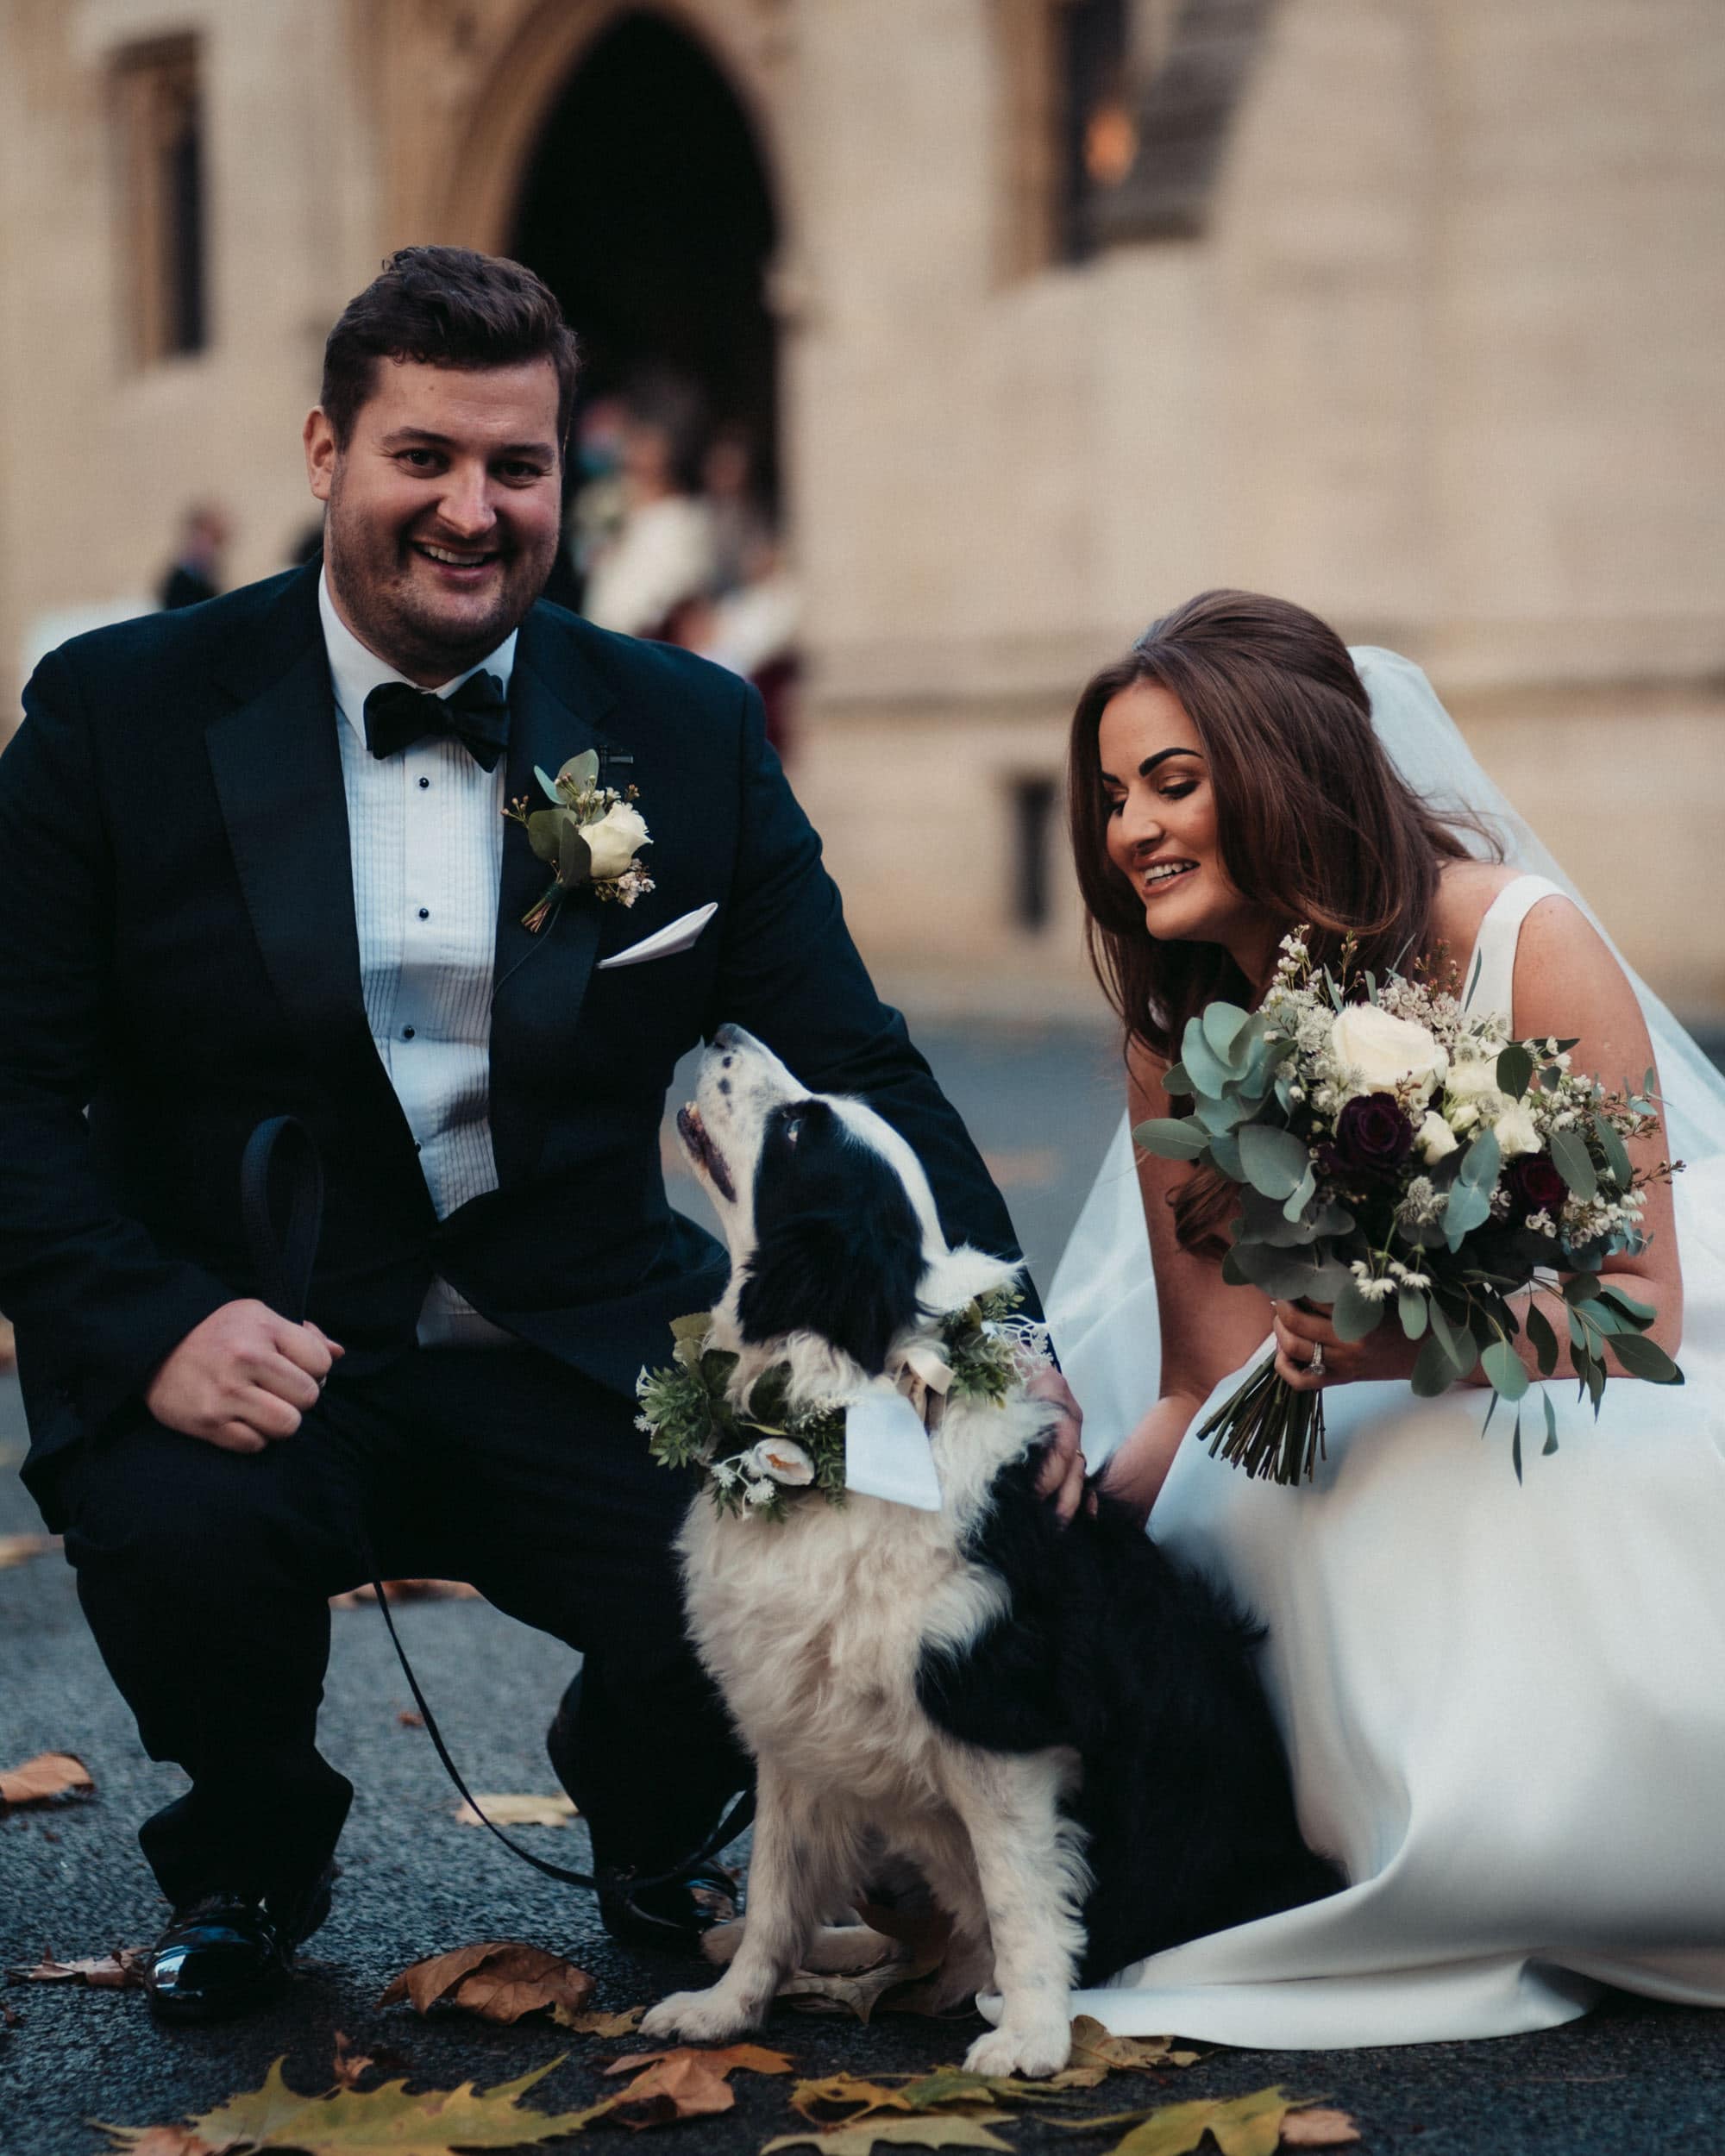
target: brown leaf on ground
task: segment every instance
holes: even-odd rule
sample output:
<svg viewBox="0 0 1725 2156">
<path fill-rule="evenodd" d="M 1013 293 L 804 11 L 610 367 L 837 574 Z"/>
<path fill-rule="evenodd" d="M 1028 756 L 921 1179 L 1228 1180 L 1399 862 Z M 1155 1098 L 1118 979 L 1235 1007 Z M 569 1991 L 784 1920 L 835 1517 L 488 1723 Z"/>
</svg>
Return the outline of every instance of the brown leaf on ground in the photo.
<svg viewBox="0 0 1725 2156">
<path fill-rule="evenodd" d="M 561 1792 L 552 1795 L 505 1793 L 476 1793 L 472 1804 L 464 1802 L 451 1814 L 458 1823 L 477 1826 L 484 1825 L 480 1812 L 496 1825 L 565 1827 L 580 1815 L 572 1800 Z"/>
<path fill-rule="evenodd" d="M 60 1537 L 36 1533 L 18 1533 L 0 1536 L 0 1570 L 17 1566 L 62 1546 Z"/>
<path fill-rule="evenodd" d="M 1096 2081 L 1110 2071 L 1183 2067 L 1197 2063 L 1202 2054 L 1195 2051 L 1175 2048 L 1173 2038 L 1161 2035 L 1139 2038 L 1120 2036 L 1110 2032 L 1095 2018 L 1082 2015 L 1072 2023 L 1072 2069 L 1098 2069 Z"/>
<path fill-rule="evenodd" d="M 932 2011 L 932 2005 L 915 2003 L 917 1988 L 940 1968 L 950 1940 L 951 1921 L 944 1913 L 905 1912 L 864 1902 L 857 1910 L 864 1923 L 900 1942 L 900 1955 L 859 1972 L 797 1972 L 781 1988 L 777 1997 L 801 2011 L 824 2015 L 851 2015 L 867 2026 L 876 2008 L 916 2012 Z"/>
<path fill-rule="evenodd" d="M 12 1966 L 6 1971 L 7 1977 L 18 1981 L 46 1983 L 80 1982 L 97 1989 L 141 1988 L 142 1948 L 124 1948 L 104 1956 L 66 1961 L 46 1955 L 33 1966 Z"/>
<path fill-rule="evenodd" d="M 1341 2110 L 1327 2107 L 1316 2107 L 1289 2112 L 1283 2121 L 1281 2132 L 1282 2144 L 1287 2147 L 1328 2148 L 1359 2141 L 1361 2135 L 1351 2115 Z"/>
<path fill-rule="evenodd" d="M 413 1579 L 406 1580 L 388 1580 L 382 1583 L 386 1599 L 392 1603 L 435 1599 L 478 1599 L 480 1590 L 467 1583 L 449 1580 Z M 354 1609 L 373 1604 L 377 1598 L 373 1586 L 368 1583 L 329 1598 L 330 1608 L 337 1610 Z"/>
<path fill-rule="evenodd" d="M 586 2009 L 573 2012 L 560 2005 L 552 2009 L 552 2019 L 557 2025 L 580 2034 L 607 2039 L 620 2038 L 635 2033 L 647 2009 L 639 2005 L 616 2012 Z"/>
<path fill-rule="evenodd" d="M 190 2127 L 161 2127 L 146 2130 L 140 2138 L 125 2145 L 131 2156 L 221 2156 Z"/>
<path fill-rule="evenodd" d="M 826 2132 L 788 2134 L 766 2143 L 760 2156 L 773 2156 L 775 2151 L 809 2144 L 832 2156 L 866 2156 L 878 2144 L 925 2147 L 963 2147 L 1008 2151 L 1012 2146 L 987 2130 L 1010 2115 L 999 2112 L 963 2118 L 938 2115 L 863 2121 Z"/>
<path fill-rule="evenodd" d="M 347 2035 L 339 2030 L 336 2032 L 333 2075 L 336 2086 L 345 2089 L 354 2088 L 365 2074 L 378 2063 L 374 2053 L 361 2053 Z"/>
<path fill-rule="evenodd" d="M 0 2023 L 9 2029 L 14 2028 L 21 2025 L 24 2016 L 9 2004 L 0 2002 Z"/>
<path fill-rule="evenodd" d="M 508 2083 L 479 2092 L 469 2081 L 458 2088 L 410 2094 L 401 2079 L 369 2092 L 341 2087 L 310 2097 L 295 2093 L 283 2080 L 283 2059 L 274 2062 L 261 2089 L 237 2096 L 183 2127 L 140 2128 L 100 2125 L 114 2145 L 131 2156 L 218 2156 L 233 2150 L 293 2150 L 304 2156 L 355 2156 L 387 2150 L 394 2156 L 453 2156 L 455 2151 L 518 2149 L 574 2134 L 612 2108 L 609 2103 L 574 2113 L 552 2115 L 522 2108 L 517 2099 L 562 2063 L 560 2059 Z"/>
<path fill-rule="evenodd" d="M 709 2055 L 687 2049 L 668 2053 L 637 2078 L 613 2099 L 612 2115 L 623 2124 L 638 2128 L 671 2123 L 682 2119 L 720 2114 L 734 2107 L 736 2099 L 725 2071 L 716 2065 Z"/>
<path fill-rule="evenodd" d="M 0 1771 L 0 1808 L 17 1808 L 28 1805 L 80 1799 L 94 1794 L 95 1782 L 83 1762 L 72 1754 L 52 1752 L 38 1755 L 14 1769 Z"/>
<path fill-rule="evenodd" d="M 846 2123 L 878 2110 L 907 2111 L 912 2108 L 901 2090 L 841 2072 L 823 2077 L 801 2080 L 794 2086 L 789 2099 L 792 2109 L 817 2125 L 831 2123 L 821 2119 L 819 2106 L 848 2106 Z"/>
<path fill-rule="evenodd" d="M 423 1715 L 413 1710 L 400 1710 L 397 1717 L 398 1724 L 405 1728 L 422 1729 L 425 1727 Z"/>
<path fill-rule="evenodd" d="M 607 2076 L 613 2076 L 656 2064 L 667 2065 L 687 2059 L 697 2059 L 710 2070 L 724 2077 L 735 2071 L 745 2071 L 764 2075 L 781 2075 L 794 2071 L 794 2064 L 789 2055 L 749 2042 L 717 2050 L 683 2046 L 620 2056 L 604 2069 Z"/>
<path fill-rule="evenodd" d="M 595 1986 L 592 1977 L 562 1958 L 540 1948 L 518 1941 L 486 1941 L 422 1960 L 394 1977 L 380 1997 L 380 2007 L 406 1997 L 422 2015 L 438 2004 L 460 2008 L 495 2023 L 512 2023 L 531 2013 L 562 2007 L 576 2012 L 585 2007 Z"/>
</svg>

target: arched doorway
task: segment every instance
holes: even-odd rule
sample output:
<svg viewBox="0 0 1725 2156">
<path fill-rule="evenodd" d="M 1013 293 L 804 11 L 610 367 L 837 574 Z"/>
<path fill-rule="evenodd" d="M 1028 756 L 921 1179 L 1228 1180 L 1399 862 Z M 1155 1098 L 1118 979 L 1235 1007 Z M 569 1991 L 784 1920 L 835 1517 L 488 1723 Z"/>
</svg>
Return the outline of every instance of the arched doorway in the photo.
<svg viewBox="0 0 1725 2156">
<path fill-rule="evenodd" d="M 584 345 L 583 401 L 624 391 L 644 376 L 671 378 L 699 392 L 707 428 L 743 428 L 757 446 L 764 484 L 775 486 L 777 396 L 775 334 L 765 285 L 779 231 L 772 191 L 753 129 L 731 87 L 701 44 L 667 16 L 643 7 L 617 17 L 586 47 L 544 124 L 528 165 L 506 251 L 536 268 L 556 292 Z"/>
</svg>

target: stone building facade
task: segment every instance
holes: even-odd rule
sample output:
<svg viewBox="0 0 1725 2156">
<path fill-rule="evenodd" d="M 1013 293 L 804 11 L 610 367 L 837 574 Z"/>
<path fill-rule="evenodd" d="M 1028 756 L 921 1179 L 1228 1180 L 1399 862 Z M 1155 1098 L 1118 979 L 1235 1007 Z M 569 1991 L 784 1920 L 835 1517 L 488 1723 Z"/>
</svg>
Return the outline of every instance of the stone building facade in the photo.
<svg viewBox="0 0 1725 2156">
<path fill-rule="evenodd" d="M 662 258 L 630 204 L 686 203 L 699 246 L 672 280 L 694 298 L 663 333 L 750 362 L 749 392 L 775 429 L 785 515 L 806 596 L 806 667 L 796 775 L 877 969 L 914 1000 L 1092 1010 L 1057 822 L 1063 723 L 1078 684 L 1159 611 L 1208 584 L 1280 591 L 1426 663 L 1488 764 L 1558 845 L 1636 961 L 1686 1013 L 1725 1020 L 1725 947 L 1709 904 L 1725 803 L 1725 396 L 1724 10 L 1713 0 L 0 0 L 0 667 L 15 677 L 45 636 L 146 592 L 186 501 L 216 495 L 236 514 L 235 576 L 276 569 L 309 520 L 297 437 L 329 321 L 392 245 L 428 238 L 552 256 L 617 317 L 598 348 L 656 335 L 637 285 Z M 663 144 L 681 67 L 731 115 L 725 170 L 683 169 Z M 715 222 L 714 205 L 748 199 L 752 239 Z M 605 96 L 571 116 L 604 62 Z"/>
</svg>

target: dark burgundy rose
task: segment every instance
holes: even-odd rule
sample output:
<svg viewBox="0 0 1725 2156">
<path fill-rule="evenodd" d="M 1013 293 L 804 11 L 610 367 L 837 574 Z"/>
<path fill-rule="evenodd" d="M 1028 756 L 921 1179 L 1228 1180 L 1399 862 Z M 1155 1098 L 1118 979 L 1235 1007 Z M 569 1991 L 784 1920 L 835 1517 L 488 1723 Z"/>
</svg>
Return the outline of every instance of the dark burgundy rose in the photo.
<svg viewBox="0 0 1725 2156">
<path fill-rule="evenodd" d="M 1333 1140 L 1328 1150 L 1334 1169 L 1345 1175 L 1382 1176 L 1392 1174 L 1412 1154 L 1415 1133 L 1405 1111 L 1393 1094 L 1376 1093 L 1353 1098 L 1344 1106 L 1336 1122 Z"/>
<path fill-rule="evenodd" d="M 1513 1200 L 1525 1216 L 1543 1210 L 1556 1217 L 1567 1197 L 1567 1187 L 1559 1169 L 1546 1153 L 1521 1155 L 1509 1164 L 1504 1177 Z"/>
</svg>

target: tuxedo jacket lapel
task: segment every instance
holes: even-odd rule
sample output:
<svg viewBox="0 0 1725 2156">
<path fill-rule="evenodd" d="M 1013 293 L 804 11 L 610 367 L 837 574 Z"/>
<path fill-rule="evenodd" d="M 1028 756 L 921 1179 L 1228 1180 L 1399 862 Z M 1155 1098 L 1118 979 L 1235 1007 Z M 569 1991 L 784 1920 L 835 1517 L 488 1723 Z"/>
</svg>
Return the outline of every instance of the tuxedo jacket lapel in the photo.
<svg viewBox="0 0 1725 2156">
<path fill-rule="evenodd" d="M 258 649 L 221 672 L 244 700 L 206 730 L 205 743 L 220 806 L 252 926 L 273 986 L 313 1056 L 335 1062 L 340 1084 L 392 1121 L 411 1144 L 406 1125 L 372 1040 L 363 1004 L 348 830 L 333 693 L 317 610 L 315 574 L 288 590 Z"/>
<path fill-rule="evenodd" d="M 552 881 L 550 868 L 533 855 L 524 830 L 512 820 L 506 828 L 500 880 L 491 1037 L 492 1138 L 500 1181 L 507 1186 L 531 1175 L 546 1134 L 528 1104 L 545 1090 L 513 1081 L 535 1058 L 555 1054 L 578 1018 L 595 960 L 604 907 L 592 894 L 575 892 L 561 899 L 536 932 L 522 926 L 523 919 Z M 612 700 L 604 685 L 549 611 L 536 607 L 522 627 L 510 684 L 511 716 L 505 797 L 510 805 L 524 799 L 530 810 L 544 803 L 535 766 L 553 776 L 570 757 L 605 745 L 597 725 Z"/>
</svg>

